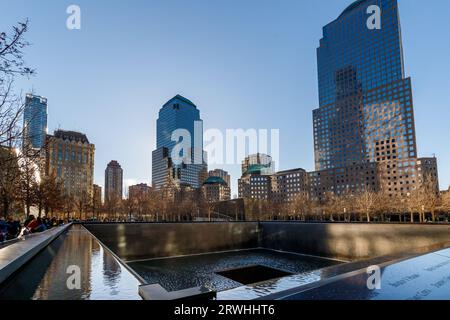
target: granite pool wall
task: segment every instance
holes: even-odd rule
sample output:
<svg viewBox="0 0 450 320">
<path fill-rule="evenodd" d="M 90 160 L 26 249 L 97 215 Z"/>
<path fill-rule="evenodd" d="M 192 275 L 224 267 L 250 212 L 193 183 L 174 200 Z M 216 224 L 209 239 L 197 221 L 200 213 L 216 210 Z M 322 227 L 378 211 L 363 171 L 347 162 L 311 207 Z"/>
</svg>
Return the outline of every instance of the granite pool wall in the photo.
<svg viewBox="0 0 450 320">
<path fill-rule="evenodd" d="M 450 246 L 450 225 L 371 224 L 357 223 L 307 223 L 285 222 L 218 222 L 206 223 L 161 223 L 85 224 L 86 228 L 102 242 L 122 259 L 126 261 L 207 253 L 234 250 L 239 250 L 255 248 L 264 248 L 350 261 L 354 261 L 394 254 L 407 254 L 420 248 L 429 249 L 438 249 Z"/>
</svg>

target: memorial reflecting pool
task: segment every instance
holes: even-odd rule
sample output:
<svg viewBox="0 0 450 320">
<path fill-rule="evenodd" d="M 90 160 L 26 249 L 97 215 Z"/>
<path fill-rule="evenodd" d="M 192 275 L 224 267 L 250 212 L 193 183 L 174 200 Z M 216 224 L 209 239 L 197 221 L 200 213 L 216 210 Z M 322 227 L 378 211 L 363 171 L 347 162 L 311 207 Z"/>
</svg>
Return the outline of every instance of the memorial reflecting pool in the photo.
<svg viewBox="0 0 450 320">
<path fill-rule="evenodd" d="M 249 222 L 225 223 L 124 223 L 69 225 L 33 254 L 0 284 L 0 300 L 141 300 L 140 292 L 145 299 L 170 299 L 191 298 L 201 292 L 206 292 L 209 298 L 215 297 L 219 300 L 284 299 L 293 300 L 366 299 L 450 299 L 450 252 L 450 225 L 331 224 L 322 224 Z M 367 266 L 380 266 L 383 289 L 374 291 L 367 287 Z M 75 265 L 79 270 L 79 287 L 73 288 L 69 284 Z M 13 254 L 17 252 L 14 246 L 33 243 L 25 241 L 6 247 Z M 388 241 L 392 237 L 399 241 Z M 19 253 L 17 259 L 24 258 Z"/>
<path fill-rule="evenodd" d="M 138 293 L 138 287 L 140 283 L 125 267 L 121 265 L 111 253 L 104 249 L 96 239 L 83 227 L 79 225 L 75 225 L 56 239 L 25 266 L 18 271 L 0 287 L 0 299 L 27 300 L 125 300 L 132 300 L 141 299 Z M 79 266 L 81 273 L 81 289 L 70 290 L 66 284 L 69 274 L 67 268 L 74 265 Z"/>
<path fill-rule="evenodd" d="M 168 291 L 175 291 L 199 286 L 203 286 L 214 291 L 221 291 L 238 287 L 247 284 L 253 283 L 251 279 L 255 278 L 256 283 L 292 274 L 301 274 L 333 265 L 338 264 L 336 261 L 274 251 L 263 249 L 246 250 L 209 254 L 194 255 L 183 257 L 147 260 L 136 262 L 127 263 L 131 267 L 149 283 L 158 283 Z M 234 270 L 240 282 L 233 280 L 233 276 L 223 271 Z M 261 281 L 257 280 L 257 272 L 262 274 Z M 253 267 L 246 275 L 246 267 Z M 258 271 L 258 265 L 262 270 Z"/>
</svg>

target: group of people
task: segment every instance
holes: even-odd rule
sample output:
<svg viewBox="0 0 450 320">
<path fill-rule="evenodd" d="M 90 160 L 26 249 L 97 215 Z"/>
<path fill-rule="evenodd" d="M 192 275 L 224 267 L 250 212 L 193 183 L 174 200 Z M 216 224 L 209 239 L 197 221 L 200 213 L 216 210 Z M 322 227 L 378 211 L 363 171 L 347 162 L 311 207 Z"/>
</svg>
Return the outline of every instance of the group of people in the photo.
<svg viewBox="0 0 450 320">
<path fill-rule="evenodd" d="M 35 217 L 34 215 L 30 215 L 24 222 L 22 226 L 19 220 L 15 220 L 11 215 L 5 220 L 0 218 L 0 243 L 8 240 L 12 240 L 22 235 L 27 235 L 29 234 L 42 232 L 59 225 L 64 221 L 58 220 L 54 217 L 52 218 L 42 217 Z"/>
</svg>

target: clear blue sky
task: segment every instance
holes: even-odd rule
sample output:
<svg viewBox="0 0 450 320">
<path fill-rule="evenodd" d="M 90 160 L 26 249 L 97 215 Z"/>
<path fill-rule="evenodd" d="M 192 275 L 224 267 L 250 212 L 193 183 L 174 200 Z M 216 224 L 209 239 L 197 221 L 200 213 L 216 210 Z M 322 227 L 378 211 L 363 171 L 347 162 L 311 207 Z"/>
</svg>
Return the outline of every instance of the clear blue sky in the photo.
<svg viewBox="0 0 450 320">
<path fill-rule="evenodd" d="M 314 170 L 313 153 L 312 110 L 318 106 L 315 50 L 322 35 L 322 27 L 337 17 L 352 0 L 166 0 L 128 1 L 84 0 L 62 1 L 0 0 L 0 31 L 28 17 L 31 21 L 28 39 L 33 45 L 27 50 L 26 61 L 39 72 L 35 78 L 18 82 L 15 88 L 25 92 L 34 88 L 35 93 L 47 97 L 49 102 L 49 131 L 59 128 L 83 131 L 96 146 L 95 182 L 104 185 L 104 168 L 111 159 L 119 160 L 124 170 L 124 179 L 128 182 L 151 182 L 151 153 L 156 144 L 155 129 L 158 109 L 171 97 L 179 93 L 192 100 L 200 109 L 205 128 L 231 129 L 236 128 L 280 128 L 280 169 L 303 167 L 307 170 Z M 448 146 L 448 120 L 450 116 L 450 64 L 447 56 L 450 50 L 448 19 L 450 0 L 399 0 L 402 25 L 406 73 L 412 77 L 419 156 L 430 156 L 434 153 L 438 156 L 441 188 L 447 188 L 450 183 L 450 150 Z M 80 5 L 82 12 L 82 30 L 70 32 L 66 27 L 66 7 L 71 4 Z M 240 166 L 225 167 L 232 173 L 233 193 L 237 192 L 236 181 L 240 173 Z"/>
</svg>

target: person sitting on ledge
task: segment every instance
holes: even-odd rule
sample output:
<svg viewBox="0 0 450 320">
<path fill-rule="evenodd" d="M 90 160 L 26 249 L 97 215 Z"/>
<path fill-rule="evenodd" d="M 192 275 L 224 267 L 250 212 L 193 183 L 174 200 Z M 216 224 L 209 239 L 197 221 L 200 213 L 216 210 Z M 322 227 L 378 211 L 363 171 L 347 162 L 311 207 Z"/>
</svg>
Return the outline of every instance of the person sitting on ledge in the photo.
<svg viewBox="0 0 450 320">
<path fill-rule="evenodd" d="M 26 220 L 31 220 L 27 223 L 27 221 L 24 223 L 26 223 L 26 227 L 29 233 L 33 233 L 35 232 L 34 230 L 39 226 L 39 222 L 38 221 L 35 217 L 34 215 L 30 215 L 28 219 Z"/>
<path fill-rule="evenodd" d="M 59 225 L 58 224 L 56 217 L 52 217 L 52 219 L 51 219 L 49 224 L 51 227 L 55 227 Z"/>
<path fill-rule="evenodd" d="M 6 240 L 11 240 L 16 238 L 20 235 L 22 228 L 19 221 L 15 220 L 14 220 L 12 216 L 9 216 L 8 219 L 7 224 L 8 232 L 6 236 Z"/>
<path fill-rule="evenodd" d="M 35 216 L 33 215 L 29 215 L 27 219 L 25 220 L 24 225 L 25 228 L 28 228 L 30 223 L 34 220 L 35 220 Z"/>
<path fill-rule="evenodd" d="M 39 233 L 47 230 L 46 224 L 42 218 L 38 217 L 37 220 L 37 225 L 33 230 L 32 232 L 35 233 Z"/>
</svg>

